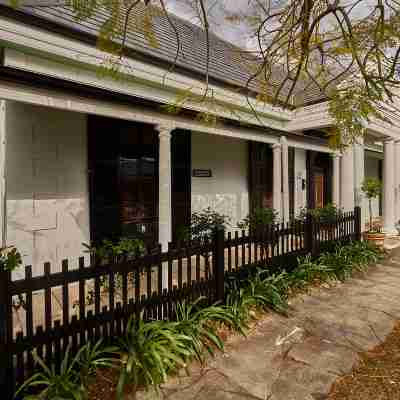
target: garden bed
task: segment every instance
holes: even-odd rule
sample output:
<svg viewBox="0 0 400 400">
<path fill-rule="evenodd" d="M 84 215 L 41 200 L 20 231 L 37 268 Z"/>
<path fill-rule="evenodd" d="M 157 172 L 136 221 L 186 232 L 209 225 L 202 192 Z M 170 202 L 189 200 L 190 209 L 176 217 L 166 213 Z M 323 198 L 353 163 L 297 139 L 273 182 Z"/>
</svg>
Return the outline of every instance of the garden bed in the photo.
<svg viewBox="0 0 400 400">
<path fill-rule="evenodd" d="M 330 394 L 327 400 L 389 400 L 400 399 L 400 320 L 392 331 L 382 343 L 373 349 L 364 353 L 359 354 L 361 360 L 357 366 L 348 374 L 338 379 L 333 386 Z"/>
</svg>

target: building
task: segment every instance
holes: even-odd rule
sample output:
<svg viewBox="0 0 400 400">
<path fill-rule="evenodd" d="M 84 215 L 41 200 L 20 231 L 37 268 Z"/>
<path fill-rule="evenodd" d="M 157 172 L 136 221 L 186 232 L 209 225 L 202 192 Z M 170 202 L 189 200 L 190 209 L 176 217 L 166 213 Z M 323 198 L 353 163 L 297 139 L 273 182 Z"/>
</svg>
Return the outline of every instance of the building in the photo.
<svg viewBox="0 0 400 400">
<path fill-rule="evenodd" d="M 212 36 L 210 68 L 210 87 L 214 92 L 215 104 L 186 103 L 182 112 L 177 115 L 165 112 L 162 105 L 174 103 L 179 93 L 189 89 L 196 93 L 204 91 L 204 43 L 202 30 L 179 19 L 175 19 L 181 31 L 183 56 L 179 57 L 174 70 L 165 75 L 177 51 L 171 29 L 164 17 L 158 16 L 155 26 L 159 47 L 151 47 L 140 33 L 132 31 L 129 36 L 122 80 L 97 74 L 106 55 L 96 48 L 96 36 L 103 16 L 96 15 L 84 21 L 76 21 L 70 9 L 59 2 L 40 7 L 24 6 L 15 11 L 2 0 L 0 4 L 0 45 L 2 52 L 0 71 L 1 197 L 2 244 L 16 245 L 23 255 L 25 264 L 32 264 L 39 273 L 45 260 L 58 266 L 65 257 L 73 262 L 84 253 L 82 243 L 112 235 L 127 235 L 138 230 L 165 249 L 176 234 L 178 227 L 186 223 L 193 211 L 210 207 L 231 217 L 232 228 L 255 206 L 269 206 L 277 209 L 285 222 L 305 206 L 314 207 L 333 202 L 348 211 L 361 204 L 365 221 L 367 216 L 367 206 L 359 191 L 364 176 L 383 177 L 383 199 L 374 203 L 376 215 L 382 213 L 385 232 L 394 233 L 394 222 L 400 218 L 400 128 L 380 121 L 369 124 L 367 137 L 341 155 L 331 150 L 321 132 L 332 124 L 322 94 L 315 89 L 295 93 L 291 110 L 251 102 L 259 115 L 255 117 L 242 90 L 249 75 L 248 64 L 255 61 L 238 56 L 233 45 Z M 214 126 L 195 119 L 198 111 L 220 116 L 219 120 Z"/>
</svg>

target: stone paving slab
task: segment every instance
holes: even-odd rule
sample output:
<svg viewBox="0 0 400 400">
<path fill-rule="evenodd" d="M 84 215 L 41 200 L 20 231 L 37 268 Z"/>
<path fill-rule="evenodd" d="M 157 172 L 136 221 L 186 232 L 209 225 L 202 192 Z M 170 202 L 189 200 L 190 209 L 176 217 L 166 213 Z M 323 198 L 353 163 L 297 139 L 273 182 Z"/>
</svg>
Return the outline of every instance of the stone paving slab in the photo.
<svg viewBox="0 0 400 400">
<path fill-rule="evenodd" d="M 242 399 L 265 400 L 323 400 L 337 377 L 349 372 L 358 359 L 358 353 L 372 348 L 379 344 L 393 328 L 396 321 L 400 319 L 400 249 L 394 250 L 389 259 L 380 265 L 370 268 L 366 275 L 358 274 L 355 278 L 330 288 L 326 287 L 312 289 L 309 294 L 299 296 L 291 301 L 291 310 L 289 318 L 273 314 L 260 321 L 247 338 L 233 337 L 228 340 L 225 353 L 209 361 L 207 368 L 192 367 L 191 376 L 180 376 L 172 379 L 163 387 L 160 397 L 150 392 L 139 397 L 150 399 L 162 398 L 177 400 L 231 400 Z"/>
</svg>

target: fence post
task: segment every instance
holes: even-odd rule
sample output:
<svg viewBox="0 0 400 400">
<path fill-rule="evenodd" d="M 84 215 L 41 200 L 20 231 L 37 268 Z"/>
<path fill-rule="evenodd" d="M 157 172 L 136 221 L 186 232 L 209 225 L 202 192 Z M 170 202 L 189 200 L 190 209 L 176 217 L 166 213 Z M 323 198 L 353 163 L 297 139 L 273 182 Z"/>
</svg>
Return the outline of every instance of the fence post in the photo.
<svg viewBox="0 0 400 400">
<path fill-rule="evenodd" d="M 3 271 L 0 266 L 0 355 L 1 353 L 0 362 L 0 391 L 5 400 L 11 400 L 14 396 L 14 371 L 12 354 L 8 346 L 12 341 L 12 312 L 11 297 L 9 293 L 9 288 L 11 280 L 11 271 Z"/>
<path fill-rule="evenodd" d="M 215 283 L 215 301 L 219 301 L 224 302 L 225 298 L 224 287 L 225 263 L 224 257 L 225 243 L 225 233 L 224 229 L 217 229 L 213 232 L 213 272 Z"/>
<path fill-rule="evenodd" d="M 361 239 L 361 208 L 360 206 L 356 206 L 354 209 L 354 240 L 356 241 L 360 241 Z"/>
<path fill-rule="evenodd" d="M 304 231 L 304 241 L 306 251 L 312 255 L 313 256 L 315 255 L 316 245 L 314 236 L 314 223 L 312 215 L 309 213 L 307 213 L 306 216 Z"/>
</svg>

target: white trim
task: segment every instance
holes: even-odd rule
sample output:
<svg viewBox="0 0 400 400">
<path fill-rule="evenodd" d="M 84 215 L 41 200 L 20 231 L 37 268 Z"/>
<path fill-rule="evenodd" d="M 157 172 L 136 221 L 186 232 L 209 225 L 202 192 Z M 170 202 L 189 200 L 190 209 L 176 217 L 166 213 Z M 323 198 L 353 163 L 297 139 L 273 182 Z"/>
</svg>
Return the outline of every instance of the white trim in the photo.
<svg viewBox="0 0 400 400">
<path fill-rule="evenodd" d="M 286 124 L 286 129 L 291 132 L 295 132 L 310 129 L 319 129 L 328 127 L 333 125 L 334 122 L 332 118 L 329 114 L 329 106 L 328 102 L 323 102 L 317 104 L 298 108 L 294 113 L 294 118 Z M 371 121 L 367 125 L 368 133 L 369 135 L 378 137 L 389 136 L 395 138 L 400 138 L 400 126 L 399 117 L 393 113 L 385 113 L 385 116 L 393 123 L 388 123 L 388 122 L 371 118 Z"/>
<path fill-rule="evenodd" d="M 273 144 L 279 142 L 279 136 L 272 135 L 268 132 L 264 132 L 242 127 L 228 127 L 221 124 L 214 126 L 206 125 L 192 119 L 146 110 L 136 106 L 128 106 L 105 101 L 85 98 L 72 95 L 66 95 L 45 89 L 38 89 L 12 83 L 0 82 L 0 99 L 10 100 L 39 105 L 82 113 L 99 115 L 135 121 L 157 125 L 173 125 L 179 128 L 196 132 L 200 132 L 225 136 L 241 139 Z M 288 140 L 288 146 L 323 152 L 333 152 L 328 146 L 317 144 L 313 144 L 292 138 Z"/>
</svg>

